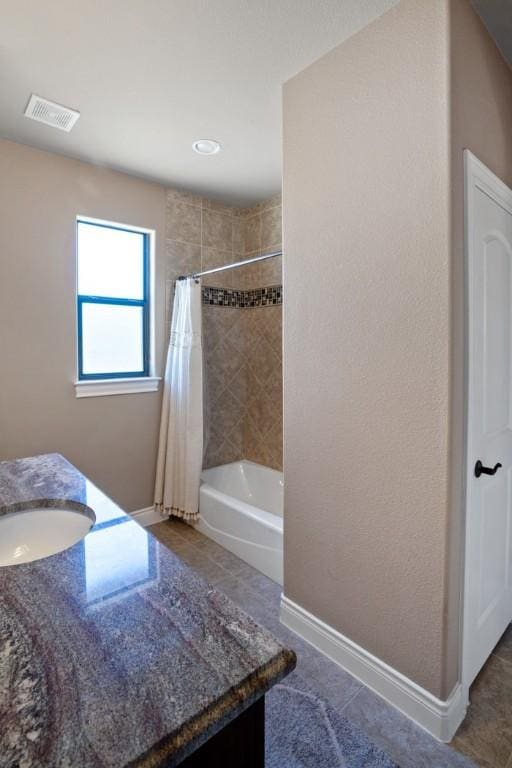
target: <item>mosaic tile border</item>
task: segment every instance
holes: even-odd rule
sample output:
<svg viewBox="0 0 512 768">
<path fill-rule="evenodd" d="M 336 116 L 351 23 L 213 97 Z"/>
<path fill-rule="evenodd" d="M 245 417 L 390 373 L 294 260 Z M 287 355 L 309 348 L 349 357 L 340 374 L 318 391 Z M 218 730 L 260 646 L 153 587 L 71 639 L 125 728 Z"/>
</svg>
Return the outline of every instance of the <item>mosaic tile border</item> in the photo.
<svg viewBox="0 0 512 768">
<path fill-rule="evenodd" d="M 202 288 L 202 301 L 203 305 L 226 307 L 247 308 L 282 305 L 283 293 L 282 285 L 278 285 L 247 290 L 226 289 L 207 286 Z"/>
</svg>

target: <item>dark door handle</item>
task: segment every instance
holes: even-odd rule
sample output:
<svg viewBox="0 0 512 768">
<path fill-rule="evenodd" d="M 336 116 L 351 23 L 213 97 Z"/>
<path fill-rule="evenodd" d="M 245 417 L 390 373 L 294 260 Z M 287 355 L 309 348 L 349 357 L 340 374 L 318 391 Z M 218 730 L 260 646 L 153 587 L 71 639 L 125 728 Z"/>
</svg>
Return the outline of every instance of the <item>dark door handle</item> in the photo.
<svg viewBox="0 0 512 768">
<path fill-rule="evenodd" d="M 482 474 L 491 475 L 491 476 L 495 475 L 499 468 L 503 466 L 499 462 L 495 464 L 494 468 L 487 467 L 483 466 L 482 461 L 478 460 L 475 465 L 474 472 L 475 475 L 478 479 Z"/>
</svg>

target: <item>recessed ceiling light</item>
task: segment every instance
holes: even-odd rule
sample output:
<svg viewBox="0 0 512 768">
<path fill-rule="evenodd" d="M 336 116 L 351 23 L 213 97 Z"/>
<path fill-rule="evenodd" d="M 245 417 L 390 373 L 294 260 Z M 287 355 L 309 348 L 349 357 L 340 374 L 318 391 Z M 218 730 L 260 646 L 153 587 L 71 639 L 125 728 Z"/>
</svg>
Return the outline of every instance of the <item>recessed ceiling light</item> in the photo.
<svg viewBox="0 0 512 768">
<path fill-rule="evenodd" d="M 220 151 L 221 147 L 220 143 L 214 140 L 202 139 L 194 142 L 192 146 L 194 151 L 202 155 L 212 155 L 217 153 Z"/>
</svg>

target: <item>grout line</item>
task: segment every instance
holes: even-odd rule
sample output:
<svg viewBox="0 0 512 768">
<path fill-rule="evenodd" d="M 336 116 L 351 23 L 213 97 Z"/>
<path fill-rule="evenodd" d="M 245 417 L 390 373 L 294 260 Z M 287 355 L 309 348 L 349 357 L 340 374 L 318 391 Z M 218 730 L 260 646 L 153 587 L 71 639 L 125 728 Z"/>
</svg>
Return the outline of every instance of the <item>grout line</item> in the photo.
<svg viewBox="0 0 512 768">
<path fill-rule="evenodd" d="M 231 571 L 214 557 L 208 553 L 208 550 L 203 549 L 193 543 L 194 539 L 192 540 L 187 540 L 185 537 L 184 541 L 206 560 L 210 561 L 223 571 L 227 576 L 232 577 L 237 577 L 237 575 Z M 179 556 L 179 552 L 175 552 Z M 204 537 L 205 539 L 208 537 Z"/>
<path fill-rule="evenodd" d="M 195 246 L 202 246 L 202 242 L 198 242 L 191 240 L 185 240 L 179 239 L 175 237 L 166 237 L 165 239 L 166 241 Z M 171 261 L 168 265 L 168 266 L 172 266 L 172 262 Z M 202 233 L 201 235 L 201 241 L 202 239 Z M 201 232 L 202 230 L 202 225 L 201 227 Z"/>
<path fill-rule="evenodd" d="M 500 654 L 493 651 L 491 655 L 497 658 L 504 663 L 512 668 L 512 659 L 507 659 L 502 657 Z M 508 768 L 508 767 L 509 766 L 505 767 Z"/>
<path fill-rule="evenodd" d="M 471 746 L 470 752 L 465 752 L 457 746 L 453 746 L 453 740 L 451 743 L 447 744 L 452 750 L 475 763 L 481 760 L 486 761 L 487 765 L 489 762 L 489 757 L 479 751 L 478 748 Z M 512 752 L 509 758 L 506 763 L 501 766 L 496 766 L 496 768 L 512 768 Z"/>
<path fill-rule="evenodd" d="M 342 708 L 337 711 L 342 712 L 355 700 L 355 699 L 361 692 L 365 687 L 363 683 L 360 686 L 350 698 L 343 706 Z"/>
</svg>

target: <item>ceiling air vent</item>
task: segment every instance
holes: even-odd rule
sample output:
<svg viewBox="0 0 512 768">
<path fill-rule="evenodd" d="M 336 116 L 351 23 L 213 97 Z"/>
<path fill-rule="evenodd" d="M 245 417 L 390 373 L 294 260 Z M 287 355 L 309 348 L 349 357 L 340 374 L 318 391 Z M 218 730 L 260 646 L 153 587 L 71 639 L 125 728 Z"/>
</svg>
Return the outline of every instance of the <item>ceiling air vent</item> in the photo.
<svg viewBox="0 0 512 768">
<path fill-rule="evenodd" d="M 80 112 L 46 99 L 34 94 L 32 94 L 25 110 L 24 115 L 29 118 L 43 123 L 49 126 L 68 132 L 70 131 L 80 116 Z"/>
</svg>

